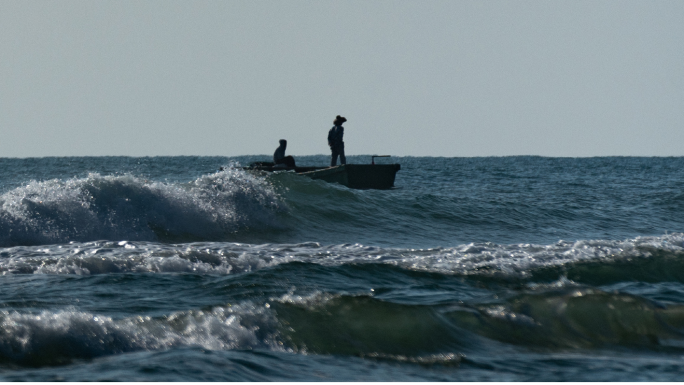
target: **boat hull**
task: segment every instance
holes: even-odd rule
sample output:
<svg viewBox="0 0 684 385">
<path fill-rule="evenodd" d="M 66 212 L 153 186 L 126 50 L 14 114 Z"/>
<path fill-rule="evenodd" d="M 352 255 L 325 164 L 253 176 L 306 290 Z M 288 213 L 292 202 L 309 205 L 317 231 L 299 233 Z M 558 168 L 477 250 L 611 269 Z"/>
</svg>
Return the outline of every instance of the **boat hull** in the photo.
<svg viewBox="0 0 684 385">
<path fill-rule="evenodd" d="M 297 173 L 300 175 L 322 180 L 332 183 L 338 183 L 350 188 L 359 189 L 389 189 L 393 187 L 397 171 L 400 171 L 400 164 L 394 164 L 370 165 L 366 164 L 348 164 L 338 166 Z"/>
</svg>

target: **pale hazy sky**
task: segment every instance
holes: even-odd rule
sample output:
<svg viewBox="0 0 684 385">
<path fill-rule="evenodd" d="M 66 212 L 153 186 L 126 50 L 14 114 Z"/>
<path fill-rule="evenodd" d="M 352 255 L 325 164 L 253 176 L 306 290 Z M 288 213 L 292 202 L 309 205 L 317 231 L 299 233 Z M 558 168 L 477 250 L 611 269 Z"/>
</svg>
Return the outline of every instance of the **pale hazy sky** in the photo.
<svg viewBox="0 0 684 385">
<path fill-rule="evenodd" d="M 599 156 L 603 155 L 684 156 L 684 1 L 576 1 L 280 1 L 60 1 L 0 1 L 0 157 L 108 155 L 223 155 L 272 154 L 281 138 L 288 139 L 288 155 L 328 154 L 326 136 L 336 114 L 347 117 L 345 136 L 347 154 L 376 154 L 435 156 L 539 155 L 548 156 Z"/>
</svg>

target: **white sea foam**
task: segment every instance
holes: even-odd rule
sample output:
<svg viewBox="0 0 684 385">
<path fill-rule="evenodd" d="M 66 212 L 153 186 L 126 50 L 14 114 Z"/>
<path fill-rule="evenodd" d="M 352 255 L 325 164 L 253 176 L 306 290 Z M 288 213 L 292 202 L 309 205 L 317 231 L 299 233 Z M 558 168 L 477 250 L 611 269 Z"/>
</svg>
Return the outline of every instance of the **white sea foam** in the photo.
<svg viewBox="0 0 684 385">
<path fill-rule="evenodd" d="M 267 308 L 246 303 L 241 305 L 217 307 L 206 311 L 197 310 L 176 312 L 167 316 L 159 317 L 140 316 L 118 319 L 71 309 L 59 311 L 43 311 L 37 314 L 8 311 L 0 311 L 0 359 L 15 361 L 90 357 L 134 351 L 167 349 L 180 346 L 197 346 L 211 350 L 249 349 L 259 347 L 282 350 L 282 344 L 276 340 L 277 322 L 272 312 Z"/>
<path fill-rule="evenodd" d="M 7 248 L 0 252 L 0 271 L 4 274 L 68 274 L 87 275 L 94 274 L 140 272 L 165 273 L 189 273 L 225 275 L 234 272 L 243 272 L 255 270 L 274 264 L 276 260 L 266 253 L 249 253 L 250 247 L 245 245 L 224 243 L 173 245 L 145 242 L 94 242 L 35 247 L 21 247 Z"/>
<path fill-rule="evenodd" d="M 395 263 L 420 270 L 443 272 L 455 272 L 467 274 L 499 272 L 507 274 L 520 274 L 524 275 L 532 269 L 565 265 L 571 263 L 594 261 L 618 261 L 633 258 L 650 258 L 655 251 L 684 254 L 684 234 L 679 233 L 656 237 L 640 237 L 624 240 L 582 240 L 574 242 L 560 241 L 551 245 L 520 244 L 502 245 L 487 243 L 465 245 L 453 248 L 440 249 L 412 258 L 407 258 Z"/>
<path fill-rule="evenodd" d="M 64 243 L 71 241 L 92 241 L 100 239 L 155 240 L 162 238 L 216 239 L 245 228 L 278 227 L 274 214 L 284 208 L 277 195 L 268 183 L 236 168 L 229 167 L 223 171 L 201 177 L 190 183 L 182 184 L 151 181 L 129 175 L 107 176 L 92 174 L 85 178 L 73 178 L 65 180 L 32 181 L 0 196 L 0 246 Z"/>
<path fill-rule="evenodd" d="M 655 237 L 642 237 L 624 240 L 588 240 L 572 242 L 561 241 L 550 245 L 518 244 L 501 245 L 492 243 L 470 244 L 449 248 L 421 249 L 402 249 L 371 247 L 357 244 L 337 245 L 321 245 L 317 243 L 289 244 L 268 244 L 258 245 L 216 242 L 194 243 L 178 245 L 152 242 L 104 241 L 43 246 L 23 246 L 1 249 L 0 254 L 0 273 L 5 274 L 93 274 L 134 272 L 210 274 L 223 275 L 255 271 L 290 262 L 301 262 L 332 266 L 348 264 L 386 264 L 414 270 L 456 274 L 492 274 L 525 275 L 534 269 L 591 261 L 618 261 L 633 258 L 648 258 L 659 252 L 684 255 L 684 234 L 678 233 Z"/>
</svg>

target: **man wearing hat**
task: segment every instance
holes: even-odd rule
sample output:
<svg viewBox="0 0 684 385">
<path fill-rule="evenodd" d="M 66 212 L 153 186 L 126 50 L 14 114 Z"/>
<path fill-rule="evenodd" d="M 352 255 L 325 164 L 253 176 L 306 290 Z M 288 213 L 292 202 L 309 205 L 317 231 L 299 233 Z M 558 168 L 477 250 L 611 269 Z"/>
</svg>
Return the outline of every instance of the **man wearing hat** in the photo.
<svg viewBox="0 0 684 385">
<path fill-rule="evenodd" d="M 344 129 L 341 125 L 348 120 L 338 114 L 334 121 L 334 126 L 330 130 L 328 136 L 328 143 L 332 152 L 331 167 L 336 166 L 337 162 L 337 158 L 339 155 L 341 165 L 346 164 L 346 159 L 344 151 L 344 144 L 343 139 Z"/>
</svg>

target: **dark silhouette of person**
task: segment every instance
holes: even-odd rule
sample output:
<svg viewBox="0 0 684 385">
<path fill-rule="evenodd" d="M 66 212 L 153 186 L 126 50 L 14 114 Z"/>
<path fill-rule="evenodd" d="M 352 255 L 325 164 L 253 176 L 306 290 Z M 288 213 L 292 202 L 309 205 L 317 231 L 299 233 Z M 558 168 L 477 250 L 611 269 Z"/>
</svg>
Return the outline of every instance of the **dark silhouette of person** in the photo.
<svg viewBox="0 0 684 385">
<path fill-rule="evenodd" d="M 296 167 L 294 158 L 291 156 L 285 156 L 285 152 L 287 144 L 287 142 L 284 138 L 279 141 L 280 145 L 274 152 L 273 158 L 275 165 L 283 164 L 289 167 Z"/>
<path fill-rule="evenodd" d="M 337 162 L 337 157 L 339 156 L 341 165 L 346 165 L 346 159 L 344 149 L 344 143 L 343 141 L 344 129 L 341 125 L 348 120 L 347 119 L 338 115 L 337 115 L 334 121 L 334 126 L 330 130 L 328 134 L 328 143 L 332 152 L 331 167 L 336 166 Z"/>
</svg>

